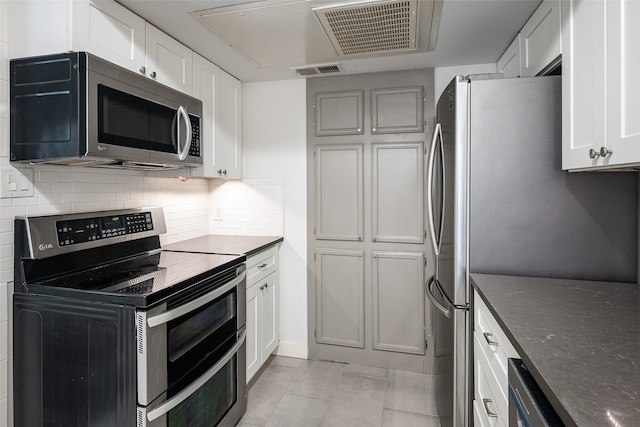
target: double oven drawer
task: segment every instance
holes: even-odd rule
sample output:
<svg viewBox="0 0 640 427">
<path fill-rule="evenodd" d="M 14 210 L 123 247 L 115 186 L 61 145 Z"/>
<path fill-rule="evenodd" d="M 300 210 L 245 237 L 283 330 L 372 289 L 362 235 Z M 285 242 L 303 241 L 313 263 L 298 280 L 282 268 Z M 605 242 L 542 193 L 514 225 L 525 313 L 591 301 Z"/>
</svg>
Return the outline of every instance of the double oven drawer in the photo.
<svg viewBox="0 0 640 427">
<path fill-rule="evenodd" d="M 149 310 L 136 311 L 138 400 L 137 418 L 139 427 L 185 427 L 217 425 L 230 408 L 235 406 L 243 411 L 246 406 L 245 379 L 246 270 L 243 264 L 194 285 L 194 291 L 189 293 L 189 297 L 170 298 L 162 304 Z"/>
</svg>

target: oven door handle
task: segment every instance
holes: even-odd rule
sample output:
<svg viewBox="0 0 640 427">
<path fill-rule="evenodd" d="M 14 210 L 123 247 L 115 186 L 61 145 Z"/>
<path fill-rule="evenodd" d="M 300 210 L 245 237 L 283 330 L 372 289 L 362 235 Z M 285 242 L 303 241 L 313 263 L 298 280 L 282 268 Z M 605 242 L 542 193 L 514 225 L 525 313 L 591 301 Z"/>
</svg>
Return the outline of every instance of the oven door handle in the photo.
<svg viewBox="0 0 640 427">
<path fill-rule="evenodd" d="M 209 293 L 169 311 L 150 317 L 147 320 L 149 327 L 155 327 L 180 317 L 209 303 L 240 284 L 246 278 L 246 271 L 244 271 L 239 276 Z"/>
<path fill-rule="evenodd" d="M 241 334 L 239 339 L 234 345 L 218 362 L 202 375 L 179 393 L 167 401 L 147 413 L 147 418 L 150 422 L 158 418 L 167 413 L 185 400 L 201 387 L 221 370 L 238 351 L 241 346 L 243 345 L 246 338 L 246 329 L 244 329 Z M 244 369 L 244 367 L 239 367 L 239 369 Z"/>
</svg>

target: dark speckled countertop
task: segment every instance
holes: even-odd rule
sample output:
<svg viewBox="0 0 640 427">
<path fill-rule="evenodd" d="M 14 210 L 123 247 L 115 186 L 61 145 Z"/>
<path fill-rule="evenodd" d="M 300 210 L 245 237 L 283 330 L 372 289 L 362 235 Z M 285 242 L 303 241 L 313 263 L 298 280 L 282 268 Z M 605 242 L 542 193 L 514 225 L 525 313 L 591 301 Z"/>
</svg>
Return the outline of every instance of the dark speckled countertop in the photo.
<svg viewBox="0 0 640 427">
<path fill-rule="evenodd" d="M 283 241 L 283 238 L 278 236 L 253 236 L 231 235 L 207 235 L 161 246 L 163 250 L 186 252 L 193 252 L 242 255 L 250 256 Z"/>
<path fill-rule="evenodd" d="M 633 284 L 472 274 L 472 283 L 505 331 L 536 381 L 558 413 L 567 425 L 627 427 L 640 426 L 640 306 L 639 285 Z"/>
</svg>

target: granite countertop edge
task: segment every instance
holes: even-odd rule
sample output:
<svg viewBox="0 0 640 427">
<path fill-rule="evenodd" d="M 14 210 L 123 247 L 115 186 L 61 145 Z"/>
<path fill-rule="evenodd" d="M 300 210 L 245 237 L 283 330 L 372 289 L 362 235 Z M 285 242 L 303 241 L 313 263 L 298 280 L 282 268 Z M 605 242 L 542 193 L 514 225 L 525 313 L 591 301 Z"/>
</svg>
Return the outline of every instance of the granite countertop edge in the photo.
<svg viewBox="0 0 640 427">
<path fill-rule="evenodd" d="M 577 425 L 556 394 L 544 378 L 537 368 L 535 363 L 529 358 L 527 353 L 520 344 L 494 307 L 490 299 L 483 293 L 482 289 L 471 276 L 471 284 L 481 297 L 489 310 L 503 331 L 507 336 L 513 346 L 538 385 L 551 404 L 562 421 L 568 426 L 573 426 L 577 427 Z"/>
<path fill-rule="evenodd" d="M 640 391 L 634 380 L 640 369 L 640 357 L 636 348 L 640 335 L 638 284 L 625 283 L 480 274 L 471 273 L 471 283 L 511 342 L 539 386 L 566 426 L 635 425 L 640 418 L 640 407 L 635 404 L 640 395 Z M 585 377 L 584 372 L 592 373 Z"/>
<path fill-rule="evenodd" d="M 261 252 L 284 241 L 283 236 L 267 236 L 233 235 L 209 234 L 193 238 L 184 240 L 164 245 L 161 249 L 169 251 L 187 252 L 210 253 L 251 256 Z"/>
</svg>

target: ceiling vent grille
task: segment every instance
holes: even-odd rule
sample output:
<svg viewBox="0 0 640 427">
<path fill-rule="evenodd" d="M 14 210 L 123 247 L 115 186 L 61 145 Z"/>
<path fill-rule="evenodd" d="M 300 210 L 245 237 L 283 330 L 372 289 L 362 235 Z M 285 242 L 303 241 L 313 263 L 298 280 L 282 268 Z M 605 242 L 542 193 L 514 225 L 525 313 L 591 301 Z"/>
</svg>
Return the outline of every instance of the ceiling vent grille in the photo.
<svg viewBox="0 0 640 427">
<path fill-rule="evenodd" d="M 385 1 L 371 1 L 319 7 L 313 9 L 339 56 L 364 55 L 383 53 L 405 52 L 417 49 L 417 0 L 389 0 Z"/>
<path fill-rule="evenodd" d="M 330 74 L 342 73 L 343 69 L 339 63 L 331 64 L 314 65 L 299 67 L 292 67 L 291 69 L 297 76 L 306 77 Z"/>
</svg>

